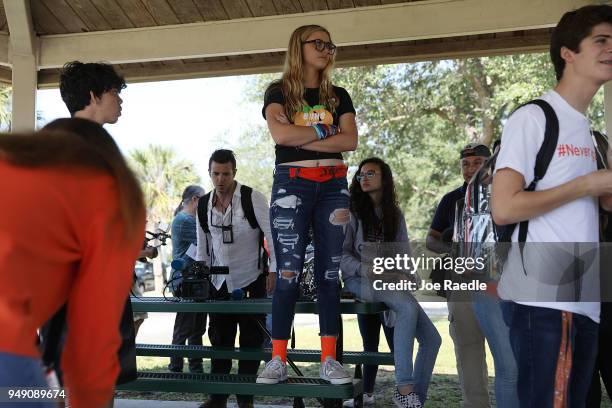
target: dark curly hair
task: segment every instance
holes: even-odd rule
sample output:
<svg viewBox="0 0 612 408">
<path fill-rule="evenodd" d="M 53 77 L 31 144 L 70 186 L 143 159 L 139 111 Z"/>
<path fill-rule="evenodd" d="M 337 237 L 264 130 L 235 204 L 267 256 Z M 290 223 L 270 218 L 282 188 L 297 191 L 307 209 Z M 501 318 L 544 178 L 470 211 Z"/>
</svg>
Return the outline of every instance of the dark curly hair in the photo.
<svg viewBox="0 0 612 408">
<path fill-rule="evenodd" d="M 73 61 L 65 64 L 60 74 L 60 90 L 61 96 L 72 117 L 76 112 L 85 108 L 90 102 L 90 91 L 98 98 L 104 93 L 115 89 L 119 92 L 126 87 L 125 79 L 115 71 L 112 65 L 103 63 L 83 63 L 79 61 Z"/>
<path fill-rule="evenodd" d="M 580 42 L 591 34 L 594 27 L 602 23 L 608 23 L 612 24 L 612 6 L 606 5 L 588 5 L 576 10 L 570 11 L 564 14 L 552 33 L 550 43 L 550 54 L 552 62 L 554 66 L 557 80 L 561 80 L 565 66 L 565 60 L 561 57 L 560 52 L 562 47 L 566 47 L 576 53 L 580 52 Z"/>
<path fill-rule="evenodd" d="M 237 162 L 234 154 L 232 150 L 224 149 L 218 149 L 213 152 L 209 159 L 209 172 L 213 161 L 220 164 L 224 164 L 230 162 L 231 162 L 234 170 L 236 170 Z"/>
<path fill-rule="evenodd" d="M 361 162 L 352 180 L 350 187 L 350 210 L 362 221 L 363 229 L 363 240 L 367 240 L 368 235 L 373 226 L 379 222 L 374 209 L 374 204 L 369 194 L 364 193 L 356 176 L 360 174 L 362 168 L 365 164 L 372 163 L 378 165 L 381 171 L 382 177 L 382 228 L 385 242 L 394 242 L 398 229 L 401 212 L 399 208 L 392 172 L 388 164 L 381 159 L 376 157 L 366 159 Z"/>
</svg>

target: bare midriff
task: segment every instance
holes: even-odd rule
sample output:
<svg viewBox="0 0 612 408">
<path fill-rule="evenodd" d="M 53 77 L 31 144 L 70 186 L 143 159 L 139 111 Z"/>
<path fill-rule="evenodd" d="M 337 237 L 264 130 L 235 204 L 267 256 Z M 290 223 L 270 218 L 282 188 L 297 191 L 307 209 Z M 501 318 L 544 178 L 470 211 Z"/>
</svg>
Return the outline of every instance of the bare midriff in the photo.
<svg viewBox="0 0 612 408">
<path fill-rule="evenodd" d="M 333 166 L 335 166 L 344 164 L 343 160 L 337 159 L 323 159 L 321 160 L 303 160 L 283 163 L 279 165 L 285 166 L 308 167 Z"/>
</svg>

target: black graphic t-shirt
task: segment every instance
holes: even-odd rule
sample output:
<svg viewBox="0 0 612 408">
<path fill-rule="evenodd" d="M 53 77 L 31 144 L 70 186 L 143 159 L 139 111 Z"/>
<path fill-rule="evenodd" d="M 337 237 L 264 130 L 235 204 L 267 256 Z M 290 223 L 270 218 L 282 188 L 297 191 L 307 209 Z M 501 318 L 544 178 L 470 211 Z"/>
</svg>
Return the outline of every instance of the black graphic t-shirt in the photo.
<svg viewBox="0 0 612 408">
<path fill-rule="evenodd" d="M 304 98 L 309 106 L 304 107 L 299 111 L 290 119 L 292 124 L 303 126 L 310 126 L 314 124 L 319 123 L 338 125 L 340 117 L 346 113 L 356 113 L 351 99 L 348 93 L 344 88 L 333 86 L 334 95 L 338 98 L 339 105 L 334 110 L 319 103 L 319 88 L 305 88 Z M 284 163 L 302 160 L 342 159 L 342 153 L 337 153 L 317 152 L 289 146 L 275 145 L 276 165 Z M 265 120 L 265 110 L 269 104 L 274 103 L 285 104 L 285 100 L 280 86 L 275 86 L 266 92 L 262 114 Z"/>
</svg>

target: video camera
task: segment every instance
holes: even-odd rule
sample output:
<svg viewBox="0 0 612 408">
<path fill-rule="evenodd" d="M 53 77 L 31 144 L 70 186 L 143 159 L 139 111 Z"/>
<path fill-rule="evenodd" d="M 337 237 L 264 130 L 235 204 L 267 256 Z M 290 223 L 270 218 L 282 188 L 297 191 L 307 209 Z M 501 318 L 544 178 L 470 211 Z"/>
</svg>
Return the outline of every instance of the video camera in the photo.
<svg viewBox="0 0 612 408">
<path fill-rule="evenodd" d="M 149 246 L 160 247 L 158 246 L 166 245 L 166 240 L 171 238 L 170 234 L 163 230 L 158 229 L 154 232 L 146 231 L 145 236 L 145 244 Z M 154 244 L 150 245 L 150 241 L 156 241 Z"/>
<path fill-rule="evenodd" d="M 172 260 L 171 267 L 177 271 L 181 272 L 182 276 L 182 281 L 180 288 L 177 292 L 178 297 L 192 300 L 199 302 L 208 300 L 212 298 L 213 290 L 213 286 L 211 280 L 211 275 L 218 274 L 229 274 L 229 268 L 226 266 L 217 266 L 209 267 L 204 261 L 195 261 L 189 268 L 185 268 L 185 263 L 182 259 Z"/>
</svg>

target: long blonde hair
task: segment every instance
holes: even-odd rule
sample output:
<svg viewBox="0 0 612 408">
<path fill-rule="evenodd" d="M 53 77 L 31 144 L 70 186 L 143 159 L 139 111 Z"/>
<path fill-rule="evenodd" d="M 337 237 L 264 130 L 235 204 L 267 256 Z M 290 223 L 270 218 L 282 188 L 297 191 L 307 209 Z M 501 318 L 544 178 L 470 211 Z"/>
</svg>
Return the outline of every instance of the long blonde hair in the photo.
<svg viewBox="0 0 612 408">
<path fill-rule="evenodd" d="M 304 98 L 304 94 L 303 41 L 306 41 L 311 34 L 322 31 L 328 35 L 331 42 L 331 35 L 327 29 L 318 25 L 307 25 L 296 28 L 290 38 L 288 49 L 286 55 L 283 72 L 281 79 L 270 84 L 266 92 L 267 93 L 276 88 L 281 87 L 285 102 L 285 113 L 291 121 L 296 112 L 301 110 L 303 106 L 308 105 Z M 333 113 L 339 104 L 338 97 L 334 94 L 331 79 L 331 73 L 335 59 L 335 54 L 332 54 L 328 64 L 321 72 L 321 82 L 319 86 L 319 102 L 324 105 Z"/>
</svg>

